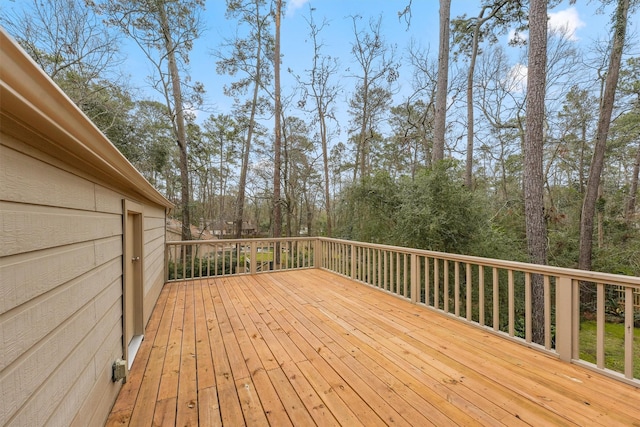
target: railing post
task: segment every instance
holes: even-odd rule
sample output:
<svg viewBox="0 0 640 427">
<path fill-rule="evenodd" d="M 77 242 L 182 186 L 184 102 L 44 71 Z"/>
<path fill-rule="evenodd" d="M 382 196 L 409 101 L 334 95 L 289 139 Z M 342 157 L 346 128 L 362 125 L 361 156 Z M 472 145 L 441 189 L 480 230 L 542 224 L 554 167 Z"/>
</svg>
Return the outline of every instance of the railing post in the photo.
<svg viewBox="0 0 640 427">
<path fill-rule="evenodd" d="M 257 242 L 255 241 L 251 241 L 250 252 L 250 274 L 255 274 L 257 271 Z"/>
<path fill-rule="evenodd" d="M 573 321 L 574 315 L 573 310 L 577 309 L 573 303 L 573 282 L 571 277 L 557 277 L 556 284 L 556 350 L 561 360 L 569 362 L 572 358 L 573 354 Z"/>
<path fill-rule="evenodd" d="M 418 285 L 420 280 L 419 275 L 419 262 L 417 254 L 411 254 L 410 277 L 410 281 L 411 303 L 418 303 Z"/>
<path fill-rule="evenodd" d="M 322 243 L 320 239 L 316 238 L 314 241 L 313 258 L 313 262 L 314 268 L 321 268 L 323 267 L 322 262 L 323 258 L 322 253 Z"/>
<path fill-rule="evenodd" d="M 164 258 L 165 276 L 165 282 L 166 284 L 169 280 L 169 254 L 170 248 L 169 250 L 169 245 L 165 242 L 165 249 L 164 253 L 165 259 Z"/>
</svg>

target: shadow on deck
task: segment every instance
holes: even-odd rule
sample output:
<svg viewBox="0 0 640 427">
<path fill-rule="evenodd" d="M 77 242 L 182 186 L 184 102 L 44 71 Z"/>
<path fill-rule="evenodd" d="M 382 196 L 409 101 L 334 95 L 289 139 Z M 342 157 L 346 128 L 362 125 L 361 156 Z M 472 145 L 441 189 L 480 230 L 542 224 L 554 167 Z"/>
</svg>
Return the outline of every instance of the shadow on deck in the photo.
<svg viewBox="0 0 640 427">
<path fill-rule="evenodd" d="M 146 331 L 145 339 L 106 425 L 190 425 L 211 426 L 270 425 L 274 426 L 339 425 L 437 425 L 635 425 L 640 426 L 640 390 L 512 342 L 439 313 L 402 300 L 387 293 L 326 271 L 314 269 L 263 274 L 238 276 L 170 283 L 164 287 Z"/>
</svg>

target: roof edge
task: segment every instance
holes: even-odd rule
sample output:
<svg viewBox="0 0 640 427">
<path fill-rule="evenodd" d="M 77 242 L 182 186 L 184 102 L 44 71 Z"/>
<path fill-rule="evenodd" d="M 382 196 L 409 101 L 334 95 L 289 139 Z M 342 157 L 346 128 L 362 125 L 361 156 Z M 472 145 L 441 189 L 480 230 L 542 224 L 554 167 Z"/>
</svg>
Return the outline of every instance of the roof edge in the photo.
<svg viewBox="0 0 640 427">
<path fill-rule="evenodd" d="M 93 176 L 108 176 L 112 183 L 147 200 L 171 209 L 173 204 L 154 188 L 97 127 L 35 62 L 1 26 L 0 28 L 0 111 L 4 119 L 10 119 L 20 124 L 22 128 L 30 130 L 46 138 L 54 155 L 60 159 L 68 162 L 70 153 L 79 162 L 74 166 Z"/>
</svg>

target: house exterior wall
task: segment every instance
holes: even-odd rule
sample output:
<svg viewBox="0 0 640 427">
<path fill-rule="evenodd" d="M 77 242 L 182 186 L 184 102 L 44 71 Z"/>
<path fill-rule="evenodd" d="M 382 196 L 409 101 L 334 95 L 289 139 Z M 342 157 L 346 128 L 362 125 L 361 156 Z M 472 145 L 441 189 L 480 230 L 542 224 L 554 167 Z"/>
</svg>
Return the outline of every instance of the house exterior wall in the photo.
<svg viewBox="0 0 640 427">
<path fill-rule="evenodd" d="M 4 343 L 0 348 L 0 398 L 3 403 L 0 424 L 31 425 L 68 425 L 76 418 L 82 426 L 95 418 L 89 425 L 99 425 L 104 421 L 121 385 L 111 381 L 111 363 L 122 355 L 122 200 L 129 197 L 83 177 L 82 172 L 38 152 L 24 153 L 21 141 L 0 133 L 0 214 L 2 229 L 0 236 L 0 326 Z M 143 319 L 147 322 L 164 282 L 164 207 L 146 203 L 144 207 L 144 278 Z"/>
<path fill-rule="evenodd" d="M 131 200 L 143 206 L 143 318 L 145 326 L 164 283 L 164 254 L 166 211 L 172 205 L 158 194 L 54 85 L 22 53 L 0 29 L 0 214 L 0 425 L 33 426 L 103 425 L 121 386 L 121 382 L 111 382 L 112 363 L 123 356 L 123 200 Z M 32 94 L 19 86 L 24 80 Z"/>
</svg>

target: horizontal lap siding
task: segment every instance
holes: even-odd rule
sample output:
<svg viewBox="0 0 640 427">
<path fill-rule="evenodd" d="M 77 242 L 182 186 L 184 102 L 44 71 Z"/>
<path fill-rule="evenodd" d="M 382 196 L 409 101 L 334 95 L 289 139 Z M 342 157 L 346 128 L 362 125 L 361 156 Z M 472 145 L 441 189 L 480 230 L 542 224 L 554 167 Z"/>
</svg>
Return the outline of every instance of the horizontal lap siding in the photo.
<svg viewBox="0 0 640 427">
<path fill-rule="evenodd" d="M 74 420 L 82 425 L 91 420 L 103 422 L 121 385 L 110 381 L 111 363 L 121 355 L 122 313 L 122 195 L 69 171 L 57 161 L 40 154 L 35 158 L 7 146 L 17 147 L 15 140 L 0 133 L 0 203 L 0 374 L 0 425 L 70 425 Z M 164 240 L 157 237 L 159 225 L 164 226 L 164 209 L 156 207 L 150 208 L 145 205 L 145 230 L 149 225 L 149 239 L 145 238 L 145 266 L 156 268 Z M 152 307 L 162 286 L 162 268 L 158 274 L 148 270 L 145 288 Z"/>
<path fill-rule="evenodd" d="M 151 313 L 164 284 L 164 264 L 165 230 L 166 219 L 164 209 L 155 207 L 146 206 L 144 210 L 144 247 L 143 251 L 144 255 L 144 281 L 143 318 L 145 325 L 149 320 Z"/>
</svg>

